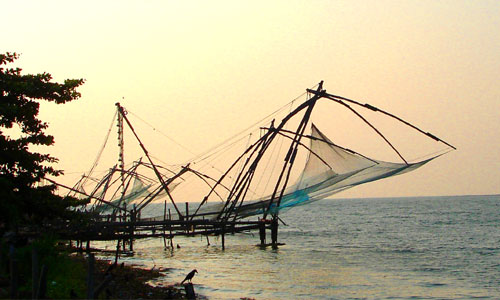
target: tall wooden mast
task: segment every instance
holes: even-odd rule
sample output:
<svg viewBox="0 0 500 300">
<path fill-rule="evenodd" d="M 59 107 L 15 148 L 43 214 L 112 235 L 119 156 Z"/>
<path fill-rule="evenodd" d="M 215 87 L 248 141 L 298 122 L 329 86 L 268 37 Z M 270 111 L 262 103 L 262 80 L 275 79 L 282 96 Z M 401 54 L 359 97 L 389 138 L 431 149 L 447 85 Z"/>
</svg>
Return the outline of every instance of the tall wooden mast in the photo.
<svg viewBox="0 0 500 300">
<path fill-rule="evenodd" d="M 147 150 L 139 138 L 134 128 L 128 119 L 126 115 L 126 110 L 119 104 L 121 103 L 116 103 L 118 109 L 118 113 L 121 117 L 122 127 L 124 122 L 125 122 L 135 137 L 140 146 L 149 162 L 163 189 L 166 193 L 178 214 L 181 219 L 183 216 L 176 204 L 170 193 L 168 186 L 168 182 L 166 182 L 149 155 Z M 142 204 L 141 208 L 145 206 Z M 122 131 L 123 133 L 123 128 Z"/>
<path fill-rule="evenodd" d="M 117 112 L 118 110 L 117 117 L 118 139 L 119 154 L 118 161 L 118 166 L 120 174 L 121 190 L 121 199 L 123 199 L 125 192 L 125 186 L 124 167 L 125 163 L 124 162 L 124 130 L 123 121 L 124 111 L 119 102 L 115 103 L 117 107 Z"/>
</svg>

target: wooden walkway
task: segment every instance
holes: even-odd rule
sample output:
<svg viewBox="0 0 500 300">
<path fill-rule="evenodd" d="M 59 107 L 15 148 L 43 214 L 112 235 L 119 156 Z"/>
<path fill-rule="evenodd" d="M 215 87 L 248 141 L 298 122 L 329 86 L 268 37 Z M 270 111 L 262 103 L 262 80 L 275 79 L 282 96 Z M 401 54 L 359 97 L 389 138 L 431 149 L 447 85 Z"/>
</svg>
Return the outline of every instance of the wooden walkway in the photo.
<svg viewBox="0 0 500 300">
<path fill-rule="evenodd" d="M 194 236 L 198 235 L 213 236 L 220 236 L 222 241 L 222 248 L 225 249 L 225 235 L 243 232 L 259 231 L 260 243 L 262 246 L 273 245 L 277 246 L 277 235 L 278 227 L 277 220 L 239 221 L 218 221 L 201 219 L 185 220 L 142 220 L 119 221 L 110 221 L 102 220 L 90 222 L 85 226 L 69 226 L 65 228 L 59 228 L 58 233 L 61 239 L 72 240 L 79 241 L 80 247 L 85 241 L 88 248 L 91 241 L 123 241 L 129 244 L 130 250 L 132 252 L 134 240 L 146 238 L 162 238 L 167 246 L 166 240 L 170 240 L 170 245 L 172 239 L 177 236 Z M 271 229 L 271 244 L 266 243 L 266 229 Z"/>
</svg>

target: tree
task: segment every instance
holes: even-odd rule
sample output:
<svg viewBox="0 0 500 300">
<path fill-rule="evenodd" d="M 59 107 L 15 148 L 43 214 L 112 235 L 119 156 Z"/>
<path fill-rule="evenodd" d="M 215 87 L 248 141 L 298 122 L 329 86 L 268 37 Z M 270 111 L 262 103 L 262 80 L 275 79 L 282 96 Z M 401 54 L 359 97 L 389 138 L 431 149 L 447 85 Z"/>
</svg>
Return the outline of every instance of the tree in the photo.
<svg viewBox="0 0 500 300">
<path fill-rule="evenodd" d="M 78 99 L 82 95 L 75 89 L 84 83 L 83 79 L 68 79 L 61 83 L 52 82 L 52 76 L 48 73 L 21 75 L 21 68 L 12 68 L 5 66 L 19 58 L 17 53 L 0 54 L 0 232 L 15 228 L 20 225 L 35 225 L 47 220 L 62 218 L 67 218 L 71 212 L 67 208 L 78 203 L 76 199 L 55 195 L 55 185 L 40 185 L 41 181 L 47 176 L 58 176 L 64 173 L 60 170 L 56 170 L 51 165 L 58 160 L 49 154 L 38 153 L 30 150 L 31 145 L 49 146 L 54 144 L 54 137 L 43 132 L 49 125 L 38 118 L 40 102 L 45 101 L 61 104 Z"/>
</svg>

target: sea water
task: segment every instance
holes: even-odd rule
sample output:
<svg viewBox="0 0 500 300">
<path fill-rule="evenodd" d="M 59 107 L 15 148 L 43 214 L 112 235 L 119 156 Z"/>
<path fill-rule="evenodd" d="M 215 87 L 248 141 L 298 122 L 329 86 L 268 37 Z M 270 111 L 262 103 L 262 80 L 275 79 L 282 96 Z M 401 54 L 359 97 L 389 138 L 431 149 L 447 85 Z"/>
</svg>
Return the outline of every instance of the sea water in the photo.
<svg viewBox="0 0 500 300">
<path fill-rule="evenodd" d="M 294 208 L 279 216 L 288 225 L 279 224 L 279 242 L 287 244 L 276 249 L 255 247 L 260 242 L 258 234 L 239 234 L 226 236 L 225 250 L 221 250 L 221 241 L 216 237 L 175 238 L 173 242 L 180 247 L 165 251 L 162 239 L 149 239 L 137 241 L 134 245 L 134 257 L 123 257 L 122 261 L 147 267 L 168 268 L 165 276 L 155 280 L 154 284 L 168 285 L 181 281 L 190 270 L 197 269 L 198 273 L 193 280 L 196 292 L 212 299 L 239 299 L 243 297 L 260 299 L 500 299 L 500 195 L 478 196 L 427 197 L 360 199 L 329 199 Z M 159 203 L 156 211 L 162 211 Z"/>
</svg>

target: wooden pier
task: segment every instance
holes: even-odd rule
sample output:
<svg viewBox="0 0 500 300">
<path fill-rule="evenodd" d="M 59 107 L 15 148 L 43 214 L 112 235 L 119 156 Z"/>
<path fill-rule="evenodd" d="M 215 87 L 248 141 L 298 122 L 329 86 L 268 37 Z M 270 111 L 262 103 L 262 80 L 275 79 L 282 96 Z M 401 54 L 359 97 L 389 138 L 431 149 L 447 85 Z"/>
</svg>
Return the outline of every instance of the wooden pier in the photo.
<svg viewBox="0 0 500 300">
<path fill-rule="evenodd" d="M 256 221 L 221 221 L 204 219 L 182 220 L 154 220 L 130 218 L 126 221 L 109 221 L 105 216 L 101 216 L 98 220 L 93 220 L 85 225 L 81 226 L 68 225 L 67 227 L 60 227 L 56 230 L 61 239 L 70 240 L 76 240 L 82 250 L 84 243 L 88 249 L 92 241 L 121 241 L 129 245 L 129 250 L 133 251 L 134 240 L 148 238 L 163 238 L 164 242 L 165 248 L 173 247 L 173 238 L 177 236 L 193 236 L 202 235 L 207 236 L 221 236 L 222 249 L 225 249 L 225 235 L 246 232 L 259 231 L 260 246 L 270 246 L 277 247 L 278 225 L 277 220 L 265 220 L 261 219 Z M 271 230 L 271 243 L 266 243 L 266 231 Z"/>
</svg>

